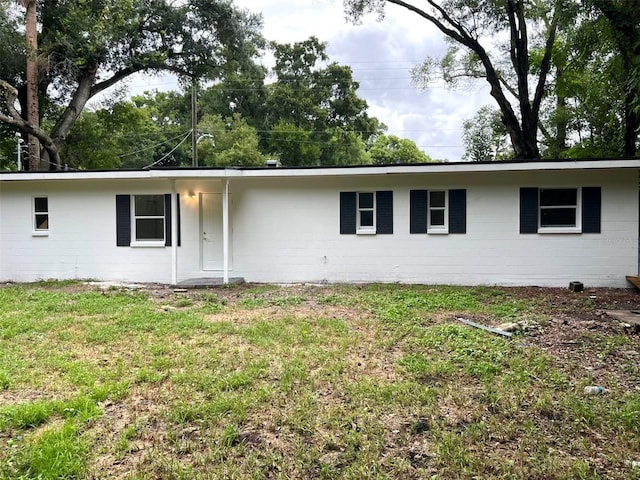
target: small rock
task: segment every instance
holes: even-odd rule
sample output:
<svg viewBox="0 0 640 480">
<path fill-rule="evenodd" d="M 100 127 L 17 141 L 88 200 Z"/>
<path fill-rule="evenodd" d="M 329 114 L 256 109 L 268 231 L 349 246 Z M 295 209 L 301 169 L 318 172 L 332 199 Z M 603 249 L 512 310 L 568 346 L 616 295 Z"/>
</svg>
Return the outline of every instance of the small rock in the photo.
<svg viewBox="0 0 640 480">
<path fill-rule="evenodd" d="M 584 393 L 590 395 L 594 395 L 606 393 L 607 391 L 604 387 L 596 385 L 592 385 L 584 387 Z"/>
<path fill-rule="evenodd" d="M 625 461 L 625 464 L 629 466 L 633 469 L 640 469 L 640 461 Z"/>
</svg>

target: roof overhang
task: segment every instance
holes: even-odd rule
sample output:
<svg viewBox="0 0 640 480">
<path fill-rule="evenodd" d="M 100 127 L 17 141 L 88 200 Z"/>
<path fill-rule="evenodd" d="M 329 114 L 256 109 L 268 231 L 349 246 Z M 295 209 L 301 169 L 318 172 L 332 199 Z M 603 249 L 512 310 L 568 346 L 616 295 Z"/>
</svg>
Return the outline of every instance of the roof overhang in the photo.
<svg viewBox="0 0 640 480">
<path fill-rule="evenodd" d="M 608 160 L 573 160 L 490 162 L 427 163 L 423 164 L 401 165 L 329 167 L 230 168 L 162 168 L 143 170 L 74 171 L 14 172 L 0 173 L 0 182 L 15 181 L 90 180 L 186 179 L 264 178 L 329 177 L 397 175 L 416 174 L 449 174 L 514 172 L 631 169 L 640 169 L 640 159 L 612 159 Z"/>
</svg>

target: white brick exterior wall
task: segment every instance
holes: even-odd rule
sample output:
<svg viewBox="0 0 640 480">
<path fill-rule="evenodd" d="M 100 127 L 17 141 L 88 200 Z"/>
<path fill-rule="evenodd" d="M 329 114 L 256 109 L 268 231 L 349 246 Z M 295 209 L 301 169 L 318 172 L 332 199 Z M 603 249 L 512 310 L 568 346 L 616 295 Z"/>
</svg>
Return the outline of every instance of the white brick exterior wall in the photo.
<svg viewBox="0 0 640 480">
<path fill-rule="evenodd" d="M 581 281 L 587 286 L 628 287 L 624 276 L 638 274 L 638 169 L 571 169 L 547 171 L 432 171 L 383 175 L 336 174 L 306 175 L 275 173 L 229 176 L 231 206 L 232 277 L 242 277 L 251 282 L 384 282 L 566 286 L 573 280 Z M 116 247 L 115 194 L 164 194 L 172 192 L 169 178 L 84 178 L 77 174 L 60 179 L 18 180 L 5 181 L 0 175 L 0 281 L 31 281 L 50 278 L 65 279 L 71 278 L 172 283 L 172 247 Z M 601 234 L 519 234 L 519 188 L 526 187 L 571 187 L 598 186 L 602 188 Z M 409 191 L 413 189 L 467 189 L 466 234 L 432 235 L 409 233 Z M 199 193 L 222 192 L 225 179 L 203 177 L 177 179 L 175 187 L 181 198 L 181 245 L 178 250 L 178 280 L 208 276 L 222 276 L 221 272 L 203 272 L 201 266 Z M 340 191 L 393 190 L 393 235 L 341 235 L 339 229 Z M 43 237 L 32 236 L 32 197 L 49 197 L 50 235 Z"/>
</svg>

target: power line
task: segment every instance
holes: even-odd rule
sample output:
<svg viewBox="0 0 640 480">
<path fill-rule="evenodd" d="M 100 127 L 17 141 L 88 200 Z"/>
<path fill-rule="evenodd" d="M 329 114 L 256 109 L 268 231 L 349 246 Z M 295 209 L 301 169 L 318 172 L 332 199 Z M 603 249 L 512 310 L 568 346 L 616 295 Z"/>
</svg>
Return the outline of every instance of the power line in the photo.
<svg viewBox="0 0 640 480">
<path fill-rule="evenodd" d="M 193 130 L 189 130 L 182 140 L 170 151 L 165 155 L 155 162 L 144 167 L 141 168 L 146 169 L 147 169 L 159 164 L 163 161 L 177 149 L 191 134 Z"/>
<path fill-rule="evenodd" d="M 133 155 L 139 153 L 149 150 L 154 149 L 157 147 L 168 143 L 171 142 L 177 138 L 181 137 L 184 134 L 182 133 L 179 134 L 166 140 L 150 146 L 131 152 L 119 155 L 118 157 L 121 158 L 127 156 Z M 190 133 L 191 129 L 190 131 L 186 133 Z"/>
</svg>

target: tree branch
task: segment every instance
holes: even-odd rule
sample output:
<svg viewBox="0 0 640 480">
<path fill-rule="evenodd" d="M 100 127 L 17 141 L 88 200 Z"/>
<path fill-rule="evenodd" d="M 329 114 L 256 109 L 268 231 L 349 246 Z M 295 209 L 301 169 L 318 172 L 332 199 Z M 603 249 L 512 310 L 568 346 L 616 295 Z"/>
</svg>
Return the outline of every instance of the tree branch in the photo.
<svg viewBox="0 0 640 480">
<path fill-rule="evenodd" d="M 53 163 L 59 163 L 59 154 L 58 149 L 50 136 L 43 130 L 39 127 L 35 126 L 24 120 L 15 107 L 17 99 L 18 93 L 17 89 L 4 80 L 0 80 L 0 94 L 4 99 L 4 104 L 9 114 L 0 113 L 0 122 L 13 126 L 28 134 L 36 137 L 47 151 Z"/>
<path fill-rule="evenodd" d="M 191 73 L 177 67 L 170 66 L 160 63 L 153 64 L 150 64 L 134 66 L 130 66 L 118 71 L 111 77 L 92 86 L 90 92 L 90 98 L 107 89 L 131 75 L 138 72 L 147 70 L 152 71 L 156 70 L 159 71 L 166 71 L 174 73 L 181 76 L 192 77 Z"/>
<path fill-rule="evenodd" d="M 388 3 L 394 4 L 402 7 L 417 14 L 431 23 L 447 36 L 467 47 L 477 54 L 486 72 L 486 79 L 491 88 L 491 94 L 498 104 L 502 115 L 503 122 L 508 132 L 517 155 L 520 158 L 529 158 L 531 154 L 523 137 L 523 128 L 510 103 L 507 99 L 501 86 L 501 80 L 488 54 L 476 38 L 470 35 L 459 22 L 455 21 L 444 9 L 433 0 L 427 0 L 428 4 L 442 16 L 442 20 L 423 10 L 402 0 L 387 0 Z M 444 21 L 453 28 L 451 28 L 443 23 Z"/>
<path fill-rule="evenodd" d="M 544 94 L 544 90 L 547 76 L 551 66 L 551 62 L 559 18 L 559 10 L 557 3 L 554 7 L 554 12 L 552 21 L 549 27 L 549 32 L 545 46 L 545 52 L 541 63 L 538 81 L 533 101 L 533 112 L 536 117 L 538 116 L 541 104 Z"/>
</svg>

